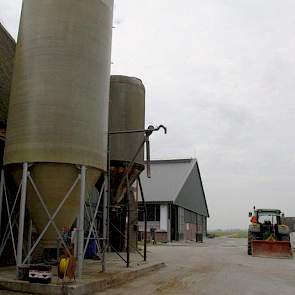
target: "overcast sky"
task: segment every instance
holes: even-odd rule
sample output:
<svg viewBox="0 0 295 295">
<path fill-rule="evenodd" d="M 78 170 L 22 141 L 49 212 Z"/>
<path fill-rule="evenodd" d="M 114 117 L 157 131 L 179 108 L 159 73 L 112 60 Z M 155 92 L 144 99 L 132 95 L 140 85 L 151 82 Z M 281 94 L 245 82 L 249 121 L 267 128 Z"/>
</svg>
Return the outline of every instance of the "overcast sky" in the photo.
<svg viewBox="0 0 295 295">
<path fill-rule="evenodd" d="M 197 157 L 199 162 L 211 217 L 208 223 L 210 229 L 247 227 L 248 221 L 247 214 L 254 204 L 258 207 L 274 207 L 282 209 L 288 215 L 295 216 L 295 138 L 294 133 L 295 115 L 295 0 L 289 0 L 116 0 L 114 23 L 112 73 L 135 76 L 141 78 L 146 87 L 146 124 L 165 124 L 168 128 L 168 135 L 157 134 L 152 136 L 152 156 L 157 159 L 193 157 Z M 21 0 L 0 0 L 0 20 L 15 38 L 17 34 Z"/>
</svg>

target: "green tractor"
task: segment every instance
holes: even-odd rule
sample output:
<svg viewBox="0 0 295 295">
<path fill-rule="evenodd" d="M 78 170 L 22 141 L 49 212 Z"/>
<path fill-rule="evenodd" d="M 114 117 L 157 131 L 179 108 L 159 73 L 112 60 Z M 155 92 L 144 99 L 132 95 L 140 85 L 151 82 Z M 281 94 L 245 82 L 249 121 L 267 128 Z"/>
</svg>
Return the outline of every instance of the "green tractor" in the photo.
<svg viewBox="0 0 295 295">
<path fill-rule="evenodd" d="M 292 257 L 292 250 L 290 240 L 290 235 L 289 226 L 282 224 L 282 219 L 283 215 L 280 210 L 276 209 L 257 209 L 256 210 L 254 206 L 254 212 L 249 212 L 249 217 L 251 217 L 251 223 L 248 230 L 248 255 L 264 257 L 275 257 L 279 258 L 288 257 Z"/>
</svg>

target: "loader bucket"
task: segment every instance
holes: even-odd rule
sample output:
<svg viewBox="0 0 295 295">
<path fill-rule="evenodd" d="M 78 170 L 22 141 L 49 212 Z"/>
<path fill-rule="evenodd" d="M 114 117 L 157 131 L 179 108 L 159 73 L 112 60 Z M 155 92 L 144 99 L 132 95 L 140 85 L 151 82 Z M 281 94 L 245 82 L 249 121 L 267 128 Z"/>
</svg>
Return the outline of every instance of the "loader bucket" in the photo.
<svg viewBox="0 0 295 295">
<path fill-rule="evenodd" d="M 288 241 L 273 241 L 259 240 L 256 240 L 252 241 L 252 254 L 253 256 L 262 257 L 283 258 L 289 258 L 293 256 L 291 245 L 292 244 Z"/>
</svg>

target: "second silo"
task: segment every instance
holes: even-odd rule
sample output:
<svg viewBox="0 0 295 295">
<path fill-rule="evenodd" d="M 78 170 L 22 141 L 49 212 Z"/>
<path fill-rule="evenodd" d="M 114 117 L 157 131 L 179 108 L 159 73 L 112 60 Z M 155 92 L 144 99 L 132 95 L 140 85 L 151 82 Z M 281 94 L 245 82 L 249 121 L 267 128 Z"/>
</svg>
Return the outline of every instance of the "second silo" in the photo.
<svg viewBox="0 0 295 295">
<path fill-rule="evenodd" d="M 133 77 L 116 75 L 111 76 L 110 93 L 109 120 L 109 131 L 111 132 L 120 131 L 143 130 L 145 125 L 145 87 L 140 79 Z M 126 185 L 120 186 L 123 177 L 126 172 L 128 166 L 134 157 L 137 151 L 144 139 L 144 133 L 130 133 L 126 134 L 115 134 L 110 136 L 110 156 L 111 178 L 111 201 L 118 202 L 124 193 L 124 188 Z M 131 185 L 144 168 L 144 151 L 143 147 L 136 159 L 129 175 Z"/>
<path fill-rule="evenodd" d="M 135 196 L 132 191 L 128 196 L 126 193 L 127 185 L 126 176 L 128 171 L 128 176 L 129 184 L 132 185 L 144 168 L 144 150 L 142 144 L 144 140 L 144 132 L 134 133 L 111 134 L 109 142 L 110 156 L 111 201 L 112 207 L 110 214 L 110 242 L 113 248 L 118 251 L 122 251 L 126 248 L 128 252 L 136 247 L 136 240 L 137 234 L 135 229 L 137 224 L 137 204 Z M 121 76 L 111 76 L 109 116 L 109 132 L 122 132 L 138 130 L 143 130 L 145 126 L 145 88 L 141 80 L 133 77 Z M 118 232 L 125 233 L 126 229 L 129 237 L 127 244 L 124 236 Z M 130 165 L 141 145 L 141 149 L 132 166 Z M 126 217 L 128 216 L 129 229 L 127 230 Z"/>
<path fill-rule="evenodd" d="M 102 172 L 106 170 L 107 158 L 107 136 L 109 85 L 112 28 L 113 0 L 41 0 L 25 0 L 23 6 L 18 42 L 16 52 L 14 74 L 9 109 L 7 139 L 4 162 L 13 172 L 18 183 L 20 179 L 22 162 L 32 163 L 31 174 L 44 198 L 49 211 L 53 213 L 73 183 L 79 172 L 79 165 L 84 165 L 88 167 L 86 180 L 88 185 L 94 185 Z M 70 227 L 78 214 L 79 204 L 79 187 L 77 187 L 55 219 L 58 228 Z M 33 189 L 28 186 L 28 206 L 33 220 L 39 232 L 47 223 L 48 219 Z M 44 247 L 56 247 L 56 234 L 52 225 L 44 237 Z"/>
</svg>

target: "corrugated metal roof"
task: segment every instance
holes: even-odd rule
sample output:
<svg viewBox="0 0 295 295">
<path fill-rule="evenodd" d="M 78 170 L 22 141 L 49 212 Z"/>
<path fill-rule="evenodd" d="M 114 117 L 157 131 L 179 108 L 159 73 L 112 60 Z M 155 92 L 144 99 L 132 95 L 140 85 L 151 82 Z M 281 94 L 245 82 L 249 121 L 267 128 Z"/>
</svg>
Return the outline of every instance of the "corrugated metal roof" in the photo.
<svg viewBox="0 0 295 295">
<path fill-rule="evenodd" d="M 198 164 L 196 159 L 179 159 L 177 160 L 164 160 L 152 161 L 151 166 L 152 176 L 149 180 L 143 172 L 141 178 L 146 202 L 172 202 L 184 208 L 205 216 L 209 216 L 206 200 Z"/>
<path fill-rule="evenodd" d="M 0 23 L 0 122 L 6 124 L 8 109 L 10 90 L 13 68 L 13 62 L 15 51 L 16 44 L 14 40 Z"/>
</svg>

